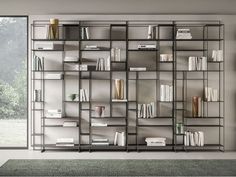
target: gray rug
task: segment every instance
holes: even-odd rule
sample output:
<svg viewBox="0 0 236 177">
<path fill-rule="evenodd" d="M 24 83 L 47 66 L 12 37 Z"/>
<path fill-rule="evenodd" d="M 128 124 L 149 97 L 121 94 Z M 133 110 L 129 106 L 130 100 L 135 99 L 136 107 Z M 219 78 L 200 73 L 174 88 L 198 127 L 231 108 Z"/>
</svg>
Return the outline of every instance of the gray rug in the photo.
<svg viewBox="0 0 236 177">
<path fill-rule="evenodd" d="M 236 160 L 8 160 L 0 169 L 0 176 L 236 176 Z"/>
</svg>

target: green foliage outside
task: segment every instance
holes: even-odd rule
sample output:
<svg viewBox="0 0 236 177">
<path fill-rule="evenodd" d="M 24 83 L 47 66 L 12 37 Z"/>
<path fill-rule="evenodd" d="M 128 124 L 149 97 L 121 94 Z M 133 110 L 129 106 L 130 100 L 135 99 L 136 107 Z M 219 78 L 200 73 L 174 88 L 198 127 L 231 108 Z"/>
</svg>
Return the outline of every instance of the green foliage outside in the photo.
<svg viewBox="0 0 236 177">
<path fill-rule="evenodd" d="M 0 18 L 0 119 L 26 119 L 27 109 L 27 26 L 27 22 L 25 18 Z"/>
</svg>

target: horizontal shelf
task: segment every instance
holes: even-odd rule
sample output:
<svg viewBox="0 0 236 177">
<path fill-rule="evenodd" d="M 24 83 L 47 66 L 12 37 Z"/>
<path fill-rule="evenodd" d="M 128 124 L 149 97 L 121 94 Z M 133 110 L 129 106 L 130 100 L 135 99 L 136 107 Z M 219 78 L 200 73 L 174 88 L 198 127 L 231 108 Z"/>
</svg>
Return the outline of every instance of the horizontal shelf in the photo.
<svg viewBox="0 0 236 177">
<path fill-rule="evenodd" d="M 112 117 L 108 116 L 100 117 L 92 116 L 91 119 L 126 119 L 126 117 Z"/>
<path fill-rule="evenodd" d="M 57 128 L 55 127 L 64 128 L 76 128 L 80 126 L 76 125 L 78 126 L 70 126 L 56 125 L 44 125 L 41 127 L 50 127 L 55 128 L 53 127 Z"/>
<path fill-rule="evenodd" d="M 146 118 L 137 118 L 140 120 L 147 120 L 160 119 L 173 119 L 173 117 L 169 116 L 154 116 L 156 117 Z"/>
<path fill-rule="evenodd" d="M 137 125 L 137 127 L 174 127 L 171 125 L 139 125 L 141 124 Z"/>
<path fill-rule="evenodd" d="M 35 133 L 31 134 L 31 136 L 43 136 L 45 134 L 41 133 Z"/>
<path fill-rule="evenodd" d="M 157 49 L 128 49 L 128 51 L 133 52 L 154 52 L 159 50 Z"/>
<path fill-rule="evenodd" d="M 69 117 L 41 117 L 44 119 L 79 119 L 79 117 L 71 117 L 67 116 Z"/>
<path fill-rule="evenodd" d="M 179 52 L 177 51 L 186 52 L 202 52 L 207 50 L 205 49 L 178 49 L 174 50 L 176 51 Z"/>
<path fill-rule="evenodd" d="M 221 41 L 225 39 L 214 38 L 216 39 L 175 39 L 175 41 L 178 41 L 176 42 L 181 41 Z"/>
<path fill-rule="evenodd" d="M 105 127 L 126 127 L 126 125 L 118 124 L 112 124 L 114 125 L 101 126 L 95 126 L 89 125 L 92 127 L 102 127 L 100 128 Z"/>
<path fill-rule="evenodd" d="M 40 41 L 45 42 L 67 42 L 65 41 L 71 42 L 76 41 L 74 42 L 79 42 L 79 39 L 34 39 L 36 38 L 32 39 L 32 41 L 38 42 L 42 42 Z"/>
<path fill-rule="evenodd" d="M 192 119 L 197 120 L 202 119 L 200 120 L 205 119 L 222 119 L 225 117 L 220 117 L 214 116 L 210 117 L 212 116 L 204 117 L 206 116 L 202 117 L 183 117 L 186 119 Z"/>
<path fill-rule="evenodd" d="M 44 50 L 36 49 L 32 49 L 32 51 L 37 52 L 63 52 L 65 50 Z"/>
<path fill-rule="evenodd" d="M 111 49 L 105 49 L 93 50 L 89 49 L 91 50 L 82 49 L 79 51 L 84 52 L 110 52 Z"/>
<path fill-rule="evenodd" d="M 221 125 L 202 125 L 196 124 L 192 124 L 190 125 L 183 125 L 186 127 L 224 127 Z"/>
</svg>

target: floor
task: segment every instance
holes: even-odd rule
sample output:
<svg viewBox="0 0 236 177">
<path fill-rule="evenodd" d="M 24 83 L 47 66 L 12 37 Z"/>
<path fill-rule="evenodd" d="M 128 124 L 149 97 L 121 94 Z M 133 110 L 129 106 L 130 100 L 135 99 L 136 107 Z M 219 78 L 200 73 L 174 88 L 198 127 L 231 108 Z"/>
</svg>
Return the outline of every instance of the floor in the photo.
<svg viewBox="0 0 236 177">
<path fill-rule="evenodd" d="M 80 153 L 76 152 L 46 152 L 42 153 L 38 151 L 28 150 L 0 150 L 0 166 L 1 166 L 9 159 L 236 159 L 236 151 L 234 152 L 176 152 L 178 153 L 172 152 L 138 152 L 140 153 L 134 152 L 128 152 L 130 153 L 122 152 L 91 152 L 93 153 L 85 152 Z"/>
</svg>

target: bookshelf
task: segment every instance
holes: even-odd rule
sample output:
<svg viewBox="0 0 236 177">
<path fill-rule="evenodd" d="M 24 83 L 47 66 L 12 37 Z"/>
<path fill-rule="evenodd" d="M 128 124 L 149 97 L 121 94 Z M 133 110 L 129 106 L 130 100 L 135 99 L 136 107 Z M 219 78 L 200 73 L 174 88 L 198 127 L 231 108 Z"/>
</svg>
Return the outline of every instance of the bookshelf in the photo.
<svg viewBox="0 0 236 177">
<path fill-rule="evenodd" d="M 224 97 L 224 61 L 211 61 L 211 50 L 224 50 L 224 25 L 219 21 L 86 21 L 59 21 L 59 39 L 46 39 L 46 30 L 50 20 L 35 20 L 31 26 L 31 62 L 33 66 L 34 56 L 44 57 L 41 70 L 31 70 L 32 99 L 31 112 L 31 144 L 33 149 L 42 151 L 49 150 L 98 151 L 206 151 L 210 150 L 219 151 L 224 151 Z M 206 136 L 204 146 L 188 146 L 184 144 L 185 133 L 176 133 L 176 123 L 182 123 L 185 131 L 203 131 Z M 82 70 L 74 69 L 74 65 L 79 65 L 86 63 L 83 59 L 91 59 L 93 64 L 96 59 L 110 57 L 110 70 Z M 207 70 L 188 70 L 188 56 L 207 56 Z M 152 118 L 140 118 L 138 114 L 138 104 L 147 104 L 151 102 L 155 102 L 155 112 Z M 124 100 L 114 100 L 114 86 L 113 79 L 122 78 L 124 82 Z M 193 117 L 191 113 L 191 100 L 193 96 L 199 96 L 203 98 L 201 116 Z M 204 87 L 213 86 L 218 89 L 218 101 L 204 101 Z M 167 137 L 166 146 L 147 146 L 144 141 L 145 137 L 160 137 Z M 160 87 L 163 84 L 171 85 L 173 88 L 171 101 L 163 101 L 160 97 Z M 56 138 L 62 137 L 74 137 L 76 144 L 72 147 L 62 147 L 56 145 Z M 190 28 L 193 39 L 176 39 L 177 30 L 183 28 Z M 119 146 L 113 145 L 115 131 L 125 132 L 125 146 Z M 87 89 L 87 100 L 83 101 L 79 98 L 73 101 L 68 99 L 68 93 L 80 94 L 80 89 Z M 108 137 L 110 146 L 100 146 L 92 145 L 92 140 L 97 137 Z M 46 110 L 51 108 L 63 110 L 64 116 L 51 118 L 46 116 Z M 46 42 L 55 43 L 62 47 L 58 49 L 37 49 L 35 45 Z M 94 107 L 100 105 L 105 106 L 105 115 L 101 117 L 94 116 Z M 121 48 L 121 57 L 119 61 L 112 60 L 111 48 Z M 45 75 L 49 73 L 63 73 L 63 79 L 46 79 Z M 42 93 L 42 100 L 34 101 L 34 89 L 40 89 Z M 150 44 L 155 45 L 156 49 L 137 49 L 138 44 Z M 77 121 L 77 127 L 63 127 L 63 121 Z M 147 40 L 147 29 L 150 24 L 154 29 L 153 38 Z M 88 27 L 90 35 L 89 39 L 82 38 L 81 31 Z M 172 61 L 162 61 L 160 55 L 167 53 L 172 56 Z M 79 61 L 64 61 L 65 57 L 72 55 L 78 57 Z M 101 48 L 96 50 L 85 49 L 85 45 L 97 45 Z M 130 71 L 130 67 L 146 67 L 145 71 Z M 107 126 L 92 126 L 93 121 L 107 123 Z"/>
</svg>

